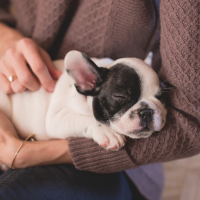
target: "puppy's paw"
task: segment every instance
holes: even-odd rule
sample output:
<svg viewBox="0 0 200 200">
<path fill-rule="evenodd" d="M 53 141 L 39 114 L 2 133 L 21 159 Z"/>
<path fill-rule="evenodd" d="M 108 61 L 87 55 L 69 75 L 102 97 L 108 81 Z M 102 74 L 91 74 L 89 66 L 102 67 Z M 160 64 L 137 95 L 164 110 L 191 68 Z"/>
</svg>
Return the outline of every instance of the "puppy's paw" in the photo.
<svg viewBox="0 0 200 200">
<path fill-rule="evenodd" d="M 118 134 L 112 129 L 106 126 L 102 125 L 101 126 L 97 128 L 99 129 L 93 132 L 93 137 L 94 141 L 95 141 L 101 146 L 106 149 L 111 150 L 118 150 L 125 145 L 125 140 L 126 142 L 125 136 Z"/>
</svg>

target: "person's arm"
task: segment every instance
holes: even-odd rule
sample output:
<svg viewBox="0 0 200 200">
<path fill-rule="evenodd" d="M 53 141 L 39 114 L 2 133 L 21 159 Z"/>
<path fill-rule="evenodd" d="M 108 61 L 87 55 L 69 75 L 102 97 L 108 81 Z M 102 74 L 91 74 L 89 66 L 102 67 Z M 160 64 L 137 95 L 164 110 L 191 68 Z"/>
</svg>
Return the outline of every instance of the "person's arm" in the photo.
<svg viewBox="0 0 200 200">
<path fill-rule="evenodd" d="M 24 37 L 21 33 L 1 22 L 0 23 L 0 87 L 5 93 L 20 92 L 27 88 L 34 91 L 40 88 L 39 83 L 30 72 L 26 64 L 28 63 L 30 67 L 41 83 L 47 90 L 52 92 L 55 84 L 52 78 L 57 78 L 62 74 L 56 70 L 48 54 L 32 40 Z M 72 163 L 68 149 L 68 140 L 55 140 L 53 141 L 33 142 L 35 143 L 27 142 L 25 143 L 14 161 L 14 168 L 22 168 L 41 165 L 51 164 Z M 0 152 L 5 152 L 0 155 L 0 161 L 9 166 L 10 166 L 15 153 L 23 141 L 18 138 L 15 131 L 8 137 L 6 137 L 8 132 L 2 131 L 6 123 L 0 119 Z M 18 78 L 11 83 L 8 81 L 8 77 L 16 73 Z M 12 124 L 10 124 L 11 128 L 12 130 Z"/>
<path fill-rule="evenodd" d="M 68 140 L 51 140 L 49 141 L 33 141 L 35 142 L 28 141 L 24 143 L 24 144 L 18 153 L 13 163 L 13 167 L 14 169 L 31 167 L 36 166 L 48 165 L 53 164 L 71 164 L 72 162 L 69 151 L 68 144 Z M 10 167 L 16 153 L 18 149 L 22 144 L 24 140 L 20 140 L 12 124 L 4 114 L 0 111 L 0 152 L 1 152 L 0 157 L 0 163 L 6 164 L 9 168 Z"/>
<path fill-rule="evenodd" d="M 69 138 L 69 146 L 72 159 L 76 168 L 83 170 L 104 173 L 116 172 L 141 165 L 156 162 L 169 161 L 194 155 L 200 153 L 200 100 L 199 95 L 200 87 L 199 50 L 199 32 L 198 20 L 199 16 L 198 9 L 198 0 L 184 0 L 179 3 L 179 1 L 171 0 L 166 1 L 162 0 L 160 8 L 161 24 L 161 47 L 162 65 L 160 75 L 163 80 L 173 85 L 175 89 L 169 89 L 170 103 L 170 107 L 168 110 L 168 121 L 164 129 L 157 133 L 154 133 L 150 138 L 137 140 L 129 139 L 124 148 L 118 152 L 106 151 L 90 140 L 85 139 L 73 138 Z"/>
<path fill-rule="evenodd" d="M 15 169 L 22 168 L 24 168 L 36 166 L 50 165 L 57 164 L 72 164 L 72 162 L 69 151 L 68 145 L 68 141 L 66 140 L 51 140 L 49 141 L 40 141 L 30 142 L 32 141 L 25 142 L 14 161 L 13 165 Z M 22 142 L 22 139 L 17 142 L 19 146 Z"/>
</svg>

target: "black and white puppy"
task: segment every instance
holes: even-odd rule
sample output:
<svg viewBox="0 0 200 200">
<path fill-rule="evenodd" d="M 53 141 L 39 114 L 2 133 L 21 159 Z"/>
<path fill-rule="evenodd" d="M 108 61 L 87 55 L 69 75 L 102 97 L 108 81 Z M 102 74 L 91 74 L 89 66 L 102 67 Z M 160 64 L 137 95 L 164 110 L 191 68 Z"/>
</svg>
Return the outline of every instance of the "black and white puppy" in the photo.
<svg viewBox="0 0 200 200">
<path fill-rule="evenodd" d="M 57 68 L 64 71 L 56 85 L 54 93 L 48 93 L 41 87 L 39 91 L 34 92 L 26 91 L 20 94 L 7 95 L 0 91 L 0 108 L 13 122 L 21 138 L 25 138 L 34 132 L 37 140 L 45 140 L 58 138 L 63 139 L 71 137 L 83 137 L 92 138 L 101 146 L 108 149 L 118 149 L 124 145 L 125 136 L 132 138 L 144 138 L 148 137 L 155 131 L 161 130 L 165 124 L 167 112 L 165 106 L 158 98 L 161 94 L 161 89 L 158 77 L 154 70 L 143 61 L 136 58 L 127 58 L 119 59 L 113 62 L 111 59 L 91 59 L 80 52 L 76 51 L 71 51 L 66 56 L 63 65 L 63 60 L 53 62 Z M 62 70 L 65 64 L 66 71 Z"/>
</svg>

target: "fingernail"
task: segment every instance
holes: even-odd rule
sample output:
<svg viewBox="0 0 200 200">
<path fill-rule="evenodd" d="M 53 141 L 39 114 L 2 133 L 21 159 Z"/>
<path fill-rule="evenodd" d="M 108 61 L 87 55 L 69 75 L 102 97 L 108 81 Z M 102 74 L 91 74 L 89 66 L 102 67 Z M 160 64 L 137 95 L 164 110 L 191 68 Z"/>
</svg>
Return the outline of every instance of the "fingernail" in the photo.
<svg viewBox="0 0 200 200">
<path fill-rule="evenodd" d="M 56 71 L 59 76 L 60 74 L 61 76 L 62 72 L 58 70 Z"/>
<path fill-rule="evenodd" d="M 50 86 L 48 89 L 49 92 L 53 92 L 55 88 L 55 86 Z"/>
</svg>

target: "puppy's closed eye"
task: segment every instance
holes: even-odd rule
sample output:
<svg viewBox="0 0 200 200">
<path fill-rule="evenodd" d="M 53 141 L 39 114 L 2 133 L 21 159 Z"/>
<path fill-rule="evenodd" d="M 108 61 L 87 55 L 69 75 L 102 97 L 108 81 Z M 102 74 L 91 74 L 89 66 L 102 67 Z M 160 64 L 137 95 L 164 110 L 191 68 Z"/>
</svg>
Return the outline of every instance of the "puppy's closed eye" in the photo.
<svg viewBox="0 0 200 200">
<path fill-rule="evenodd" d="M 126 102 L 130 101 L 130 99 L 126 94 L 122 93 L 115 93 L 112 95 L 112 99 L 113 99 L 119 102 L 125 102 L 126 100 Z"/>
</svg>

